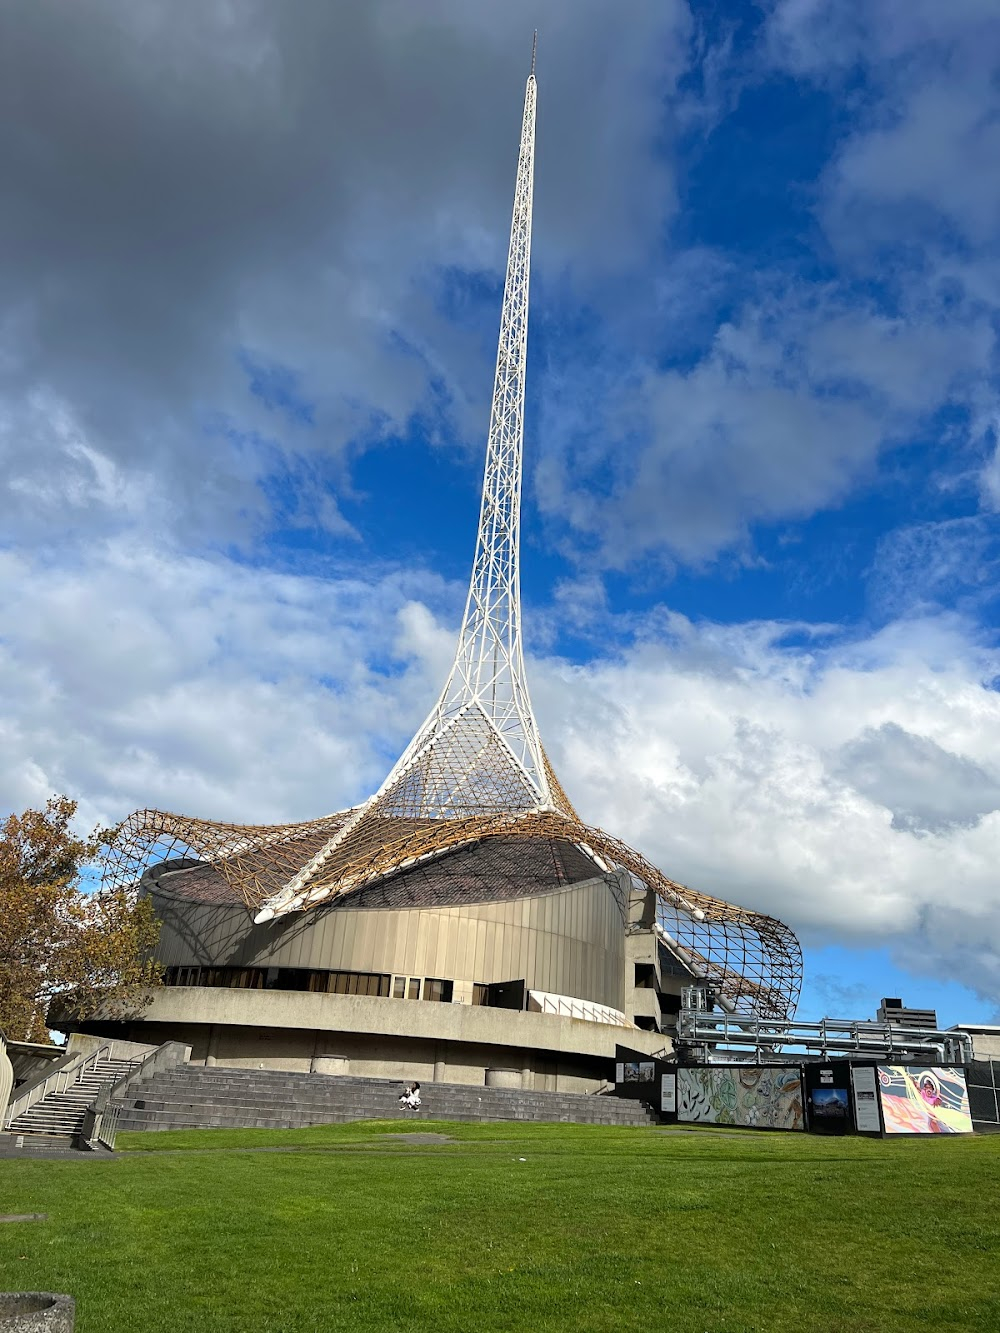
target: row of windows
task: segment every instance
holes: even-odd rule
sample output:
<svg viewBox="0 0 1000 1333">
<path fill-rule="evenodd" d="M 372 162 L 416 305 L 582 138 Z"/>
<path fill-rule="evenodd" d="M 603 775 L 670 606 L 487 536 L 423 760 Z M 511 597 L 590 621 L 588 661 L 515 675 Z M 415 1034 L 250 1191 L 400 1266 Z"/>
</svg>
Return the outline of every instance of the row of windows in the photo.
<svg viewBox="0 0 1000 1333">
<path fill-rule="evenodd" d="M 164 985 L 236 988 L 257 990 L 268 989 L 385 997 L 404 999 L 419 999 L 451 1003 L 455 984 L 450 980 L 351 972 L 285 968 L 255 968 L 175 966 L 164 969 Z M 475 986 L 475 991 L 483 993 L 483 998 L 474 997 L 473 1003 L 485 1003 L 486 987 Z"/>
</svg>

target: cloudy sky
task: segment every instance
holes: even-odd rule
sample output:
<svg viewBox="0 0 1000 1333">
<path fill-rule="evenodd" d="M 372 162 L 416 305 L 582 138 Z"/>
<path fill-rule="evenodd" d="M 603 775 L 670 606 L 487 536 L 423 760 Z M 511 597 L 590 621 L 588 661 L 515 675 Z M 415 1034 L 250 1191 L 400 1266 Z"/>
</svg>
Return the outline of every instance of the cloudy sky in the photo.
<svg viewBox="0 0 1000 1333">
<path fill-rule="evenodd" d="M 995 588 L 1000 557 L 1000 13 L 995 0 L 545 0 L 304 0 L 0 1 L 0 812 L 71 794 L 91 825 L 148 804 L 229 820 L 317 817 L 370 793 L 431 704 L 451 656 L 473 544 L 523 91 L 533 27 L 539 28 L 539 102 L 523 563 L 531 684 L 548 751 L 582 816 L 631 840 L 675 878 L 785 918 L 807 946 L 806 1015 L 869 1015 L 883 993 L 938 1007 L 946 1023 L 1000 1013 L 1000 645 Z"/>
</svg>

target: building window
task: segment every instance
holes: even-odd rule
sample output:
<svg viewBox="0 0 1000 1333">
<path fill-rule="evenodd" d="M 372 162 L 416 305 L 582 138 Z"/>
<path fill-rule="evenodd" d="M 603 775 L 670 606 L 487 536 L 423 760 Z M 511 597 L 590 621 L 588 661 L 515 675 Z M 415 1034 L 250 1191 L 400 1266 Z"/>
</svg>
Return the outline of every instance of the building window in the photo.
<svg viewBox="0 0 1000 1333">
<path fill-rule="evenodd" d="M 410 978 L 409 982 L 407 998 L 413 1000 L 420 999 L 420 978 Z"/>
<path fill-rule="evenodd" d="M 284 968 L 278 968 L 274 988 L 283 991 L 306 991 L 310 989 L 311 976 L 309 971 L 304 969 Z"/>
<path fill-rule="evenodd" d="M 452 1003 L 453 995 L 453 982 L 449 980 L 426 978 L 423 984 L 423 1000 Z"/>
<path fill-rule="evenodd" d="M 489 1002 L 489 990 L 488 985 L 481 983 L 473 983 L 472 1004 L 477 1005 L 487 1006 Z"/>
<path fill-rule="evenodd" d="M 188 967 L 172 966 L 165 969 L 163 979 L 165 985 L 238 988 L 243 989 L 272 989 L 321 993 L 354 994 L 381 997 L 389 997 L 391 977 L 383 974 L 353 973 L 290 968 Z"/>
<path fill-rule="evenodd" d="M 398 976 L 393 979 L 393 989 L 392 993 L 394 999 L 404 999 L 406 990 L 406 978 Z"/>
</svg>

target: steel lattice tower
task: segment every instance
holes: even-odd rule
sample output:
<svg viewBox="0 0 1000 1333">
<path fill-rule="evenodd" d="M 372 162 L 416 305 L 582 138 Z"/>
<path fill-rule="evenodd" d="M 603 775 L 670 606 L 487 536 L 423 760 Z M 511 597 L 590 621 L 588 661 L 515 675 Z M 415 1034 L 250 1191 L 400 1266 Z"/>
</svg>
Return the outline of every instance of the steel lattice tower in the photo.
<svg viewBox="0 0 1000 1333">
<path fill-rule="evenodd" d="M 580 821 L 551 769 L 542 746 L 526 683 L 521 630 L 519 547 L 536 103 L 534 46 L 524 106 L 477 543 L 456 657 L 439 699 L 376 794 L 357 807 L 298 825 L 232 826 L 153 810 L 138 811 L 120 826 L 110 847 L 107 881 L 125 884 L 165 859 L 180 856 L 213 863 L 260 923 L 321 904 L 460 848 L 498 837 L 553 838 L 573 842 L 609 873 L 620 866 L 659 896 L 661 921 L 686 967 L 710 981 L 739 1010 L 770 1019 L 791 1016 L 801 986 L 801 952 L 794 936 L 780 921 L 724 902 L 673 881 L 620 840 Z"/>
<path fill-rule="evenodd" d="M 438 702 L 383 785 L 378 797 L 403 814 L 442 817 L 493 810 L 544 808 L 552 804 L 546 766 L 525 677 L 521 629 L 519 552 L 536 102 L 535 51 L 527 81 L 487 448 L 477 545 L 455 661 Z"/>
</svg>

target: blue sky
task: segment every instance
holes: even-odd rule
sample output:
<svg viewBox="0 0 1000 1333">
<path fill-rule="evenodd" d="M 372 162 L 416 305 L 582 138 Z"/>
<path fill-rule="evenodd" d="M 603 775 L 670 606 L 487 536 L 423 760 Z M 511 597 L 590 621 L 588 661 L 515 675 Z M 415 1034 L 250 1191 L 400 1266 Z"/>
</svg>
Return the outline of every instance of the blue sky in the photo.
<svg viewBox="0 0 1000 1333">
<path fill-rule="evenodd" d="M 359 799 L 376 785 L 435 696 L 450 656 L 472 553 L 524 80 L 533 27 L 539 27 L 539 102 L 522 568 L 530 678 L 547 748 L 583 816 L 631 840 L 675 878 L 787 919 L 808 949 L 804 1013 L 870 1013 L 883 993 L 938 1007 L 946 1023 L 1000 1012 L 1000 677 L 995 590 L 1000 496 L 997 331 L 1000 306 L 1000 17 L 992 0 L 872 6 L 856 0 L 634 0 L 612 18 L 596 0 L 340 7 L 203 4 L 184 27 L 158 5 L 102 0 L 84 17 L 44 0 L 11 8 L 15 114 L 0 129 L 0 160 L 11 205 L 0 225 L 0 437 L 4 448 L 0 739 L 7 755 L 0 806 L 14 810 L 61 790 L 80 799 L 83 820 L 112 822 L 142 804 L 240 820 L 312 817 Z"/>
</svg>

